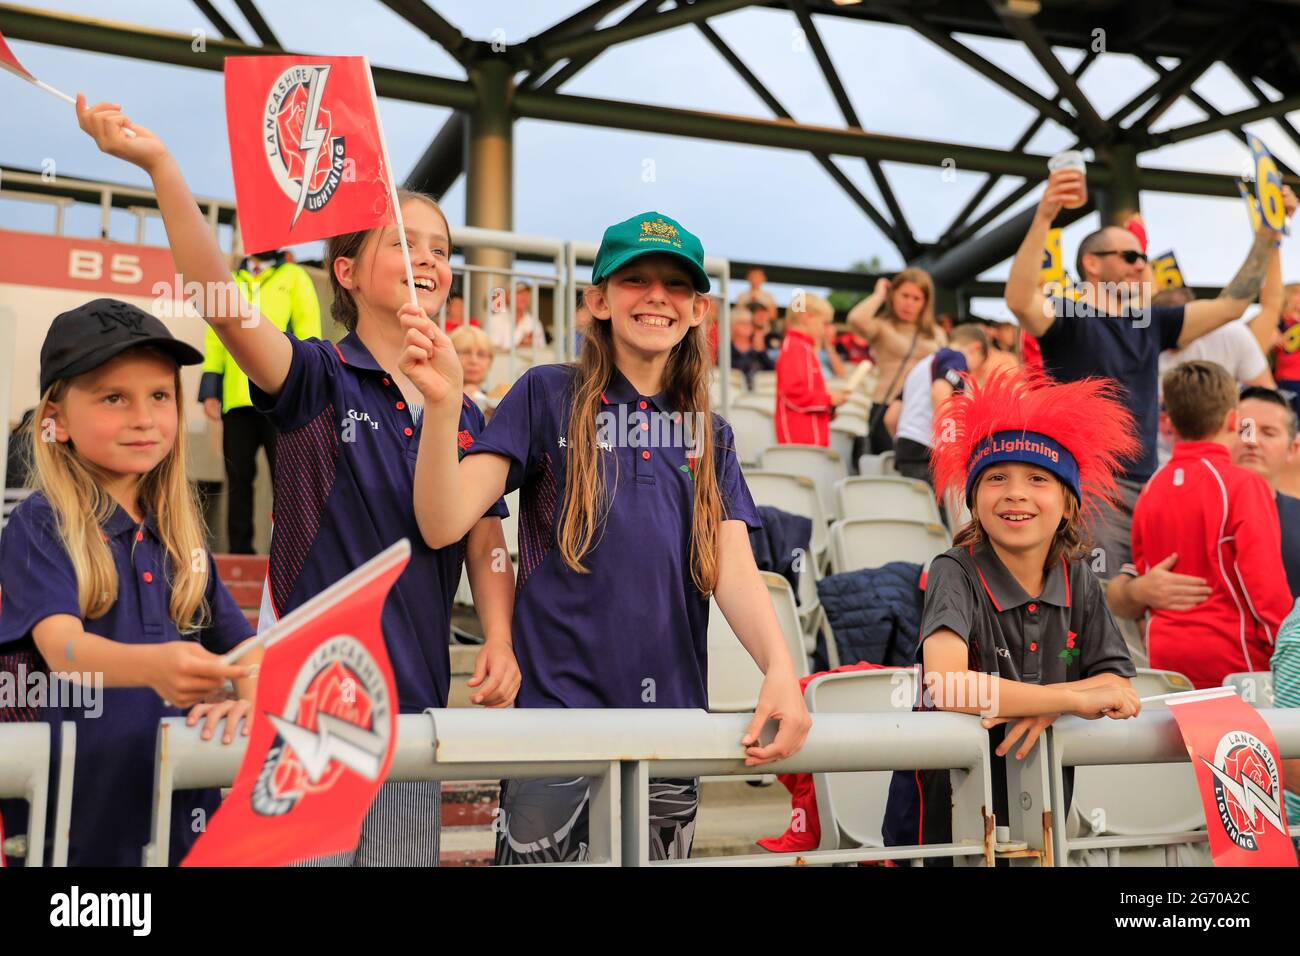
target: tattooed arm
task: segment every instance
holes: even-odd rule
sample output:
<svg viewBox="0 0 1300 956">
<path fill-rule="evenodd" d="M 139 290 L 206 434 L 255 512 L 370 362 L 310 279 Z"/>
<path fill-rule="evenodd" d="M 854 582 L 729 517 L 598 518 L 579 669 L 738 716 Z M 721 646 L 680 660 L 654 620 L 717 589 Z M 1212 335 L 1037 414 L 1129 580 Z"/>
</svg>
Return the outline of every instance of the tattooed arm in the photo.
<svg viewBox="0 0 1300 956">
<path fill-rule="evenodd" d="M 1245 263 L 1216 299 L 1193 301 L 1185 307 L 1183 327 L 1177 343 L 1178 348 L 1183 348 L 1199 337 L 1231 321 L 1238 319 L 1259 293 L 1279 235 L 1263 225 L 1257 233 Z"/>
</svg>

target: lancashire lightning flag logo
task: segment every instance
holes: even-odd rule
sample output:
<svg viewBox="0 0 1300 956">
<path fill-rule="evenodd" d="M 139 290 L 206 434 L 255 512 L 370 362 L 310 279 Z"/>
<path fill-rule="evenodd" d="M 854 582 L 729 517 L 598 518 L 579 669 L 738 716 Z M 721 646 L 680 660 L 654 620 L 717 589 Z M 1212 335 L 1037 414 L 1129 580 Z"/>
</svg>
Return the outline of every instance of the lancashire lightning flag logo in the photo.
<svg viewBox="0 0 1300 956">
<path fill-rule="evenodd" d="M 1256 851 L 1267 828 L 1272 827 L 1285 835 L 1287 830 L 1282 811 L 1278 768 L 1268 747 L 1251 733 L 1235 730 L 1221 736 L 1212 761 L 1200 758 L 1212 773 L 1217 811 L 1225 831 L 1232 842 L 1244 850 Z"/>
<path fill-rule="evenodd" d="M 398 693 L 380 622 L 388 594 L 410 559 L 410 543 L 404 538 L 292 610 L 223 659 L 236 660 L 260 644 L 265 650 L 260 664 L 248 743 L 231 791 L 194 842 L 184 861 L 185 866 L 278 866 L 352 851 L 358 845 L 365 816 L 388 775 L 398 732 Z"/>
<path fill-rule="evenodd" d="M 344 137 L 332 135 L 331 114 L 322 104 L 331 69 L 329 65 L 292 66 L 283 72 L 271 86 L 263 114 L 263 137 L 267 158 L 276 181 L 285 194 L 296 203 L 290 226 L 295 225 L 305 208 L 316 213 L 328 203 L 343 180 L 346 155 Z"/>
<path fill-rule="evenodd" d="M 281 714 L 266 712 L 276 734 L 253 788 L 251 806 L 256 814 L 275 817 L 291 811 L 303 797 L 329 790 L 347 770 L 370 780 L 378 780 L 389 745 L 391 704 L 382 671 L 363 643 L 348 635 L 338 635 L 322 643 L 298 671 Z"/>
</svg>

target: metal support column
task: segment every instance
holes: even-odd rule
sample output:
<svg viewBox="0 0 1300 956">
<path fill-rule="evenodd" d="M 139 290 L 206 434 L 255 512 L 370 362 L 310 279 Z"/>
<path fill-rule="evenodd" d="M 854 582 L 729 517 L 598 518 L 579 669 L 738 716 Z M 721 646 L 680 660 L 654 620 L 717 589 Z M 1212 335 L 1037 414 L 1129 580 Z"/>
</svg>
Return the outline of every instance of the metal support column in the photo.
<svg viewBox="0 0 1300 956">
<path fill-rule="evenodd" d="M 514 91 L 512 67 L 504 58 L 479 60 L 470 69 L 470 80 L 477 93 L 478 103 L 469 113 L 466 163 L 467 177 L 465 221 L 466 225 L 509 232 L 513 229 L 513 120 L 511 105 Z M 469 265 L 510 270 L 514 257 L 506 250 L 477 248 L 466 251 Z M 509 280 L 506 276 L 490 274 L 482 286 L 482 298 L 475 302 L 465 301 L 466 315 L 487 315 L 491 310 L 493 289 L 504 289 Z"/>
<path fill-rule="evenodd" d="M 1110 182 L 1100 192 L 1097 203 L 1100 209 L 1102 225 L 1123 226 L 1131 216 L 1140 212 L 1140 202 L 1138 182 L 1137 148 L 1128 143 L 1113 143 L 1105 150 L 1110 171 Z"/>
</svg>

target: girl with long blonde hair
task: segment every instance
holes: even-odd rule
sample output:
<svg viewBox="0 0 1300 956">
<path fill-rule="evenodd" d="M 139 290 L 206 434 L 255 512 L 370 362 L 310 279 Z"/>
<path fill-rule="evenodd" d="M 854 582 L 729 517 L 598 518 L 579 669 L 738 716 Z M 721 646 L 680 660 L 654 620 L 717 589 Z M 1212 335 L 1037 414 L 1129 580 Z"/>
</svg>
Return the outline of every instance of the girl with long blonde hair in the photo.
<svg viewBox="0 0 1300 956">
<path fill-rule="evenodd" d="M 513 629 L 523 676 L 518 705 L 528 707 L 707 708 L 708 597 L 712 596 L 765 676 L 755 715 L 742 741 L 752 766 L 785 756 L 800 748 L 810 723 L 770 600 L 754 562 L 746 527 L 758 527 L 757 512 L 740 472 L 730 427 L 710 411 L 708 353 L 704 327 L 709 286 L 700 241 L 667 216 L 651 211 L 608 228 L 598 253 L 586 302 L 593 317 L 576 364 L 533 367 L 509 390 L 483 434 L 460 464 L 447 448 L 461 391 L 461 370 L 450 341 L 424 314 L 407 307 L 402 313 L 408 340 L 401 367 L 424 394 L 429 419 L 417 462 L 415 508 L 422 534 L 435 547 L 457 539 L 482 504 L 516 487 L 521 491 L 520 566 Z M 497 863 L 547 862 L 586 858 L 588 780 L 507 781 L 497 847 Z M 695 780 L 651 781 L 649 853 L 657 860 L 689 855 L 699 792 Z M 760 747 L 758 733 L 768 718 L 781 722 L 774 743 Z"/>
<path fill-rule="evenodd" d="M 224 719 L 223 742 L 230 743 L 249 717 L 260 651 L 251 652 L 238 667 L 220 659 L 253 631 L 215 572 L 193 488 L 185 474 L 186 443 L 179 364 L 200 364 L 200 352 L 174 339 L 158 319 L 127 303 L 101 298 L 55 318 L 41 352 L 41 401 L 28 434 L 36 491 L 15 509 L 0 541 L 0 651 L 9 669 L 47 674 L 48 699 L 27 702 L 55 727 L 70 719 L 78 728 L 69 857 L 70 865 L 138 865 L 150 832 L 154 757 L 159 719 L 188 713 L 191 726 L 205 717 L 204 737 L 211 737 Z M 218 790 L 187 791 L 173 804 L 171 859 L 178 861 L 197 837 L 194 820 L 217 809 Z M 219 694 L 227 679 L 234 680 L 239 699 L 201 703 Z"/>
</svg>

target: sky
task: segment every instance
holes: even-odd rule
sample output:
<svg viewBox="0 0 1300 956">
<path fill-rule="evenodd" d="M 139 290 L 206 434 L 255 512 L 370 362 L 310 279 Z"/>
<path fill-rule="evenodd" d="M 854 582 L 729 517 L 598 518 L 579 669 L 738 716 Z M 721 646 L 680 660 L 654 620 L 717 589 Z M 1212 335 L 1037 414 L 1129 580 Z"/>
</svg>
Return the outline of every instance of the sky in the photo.
<svg viewBox="0 0 1300 956">
<path fill-rule="evenodd" d="M 888 270 L 903 265 L 896 250 L 806 153 L 520 119 L 515 126 L 514 229 L 532 235 L 597 242 L 605 226 L 651 208 L 673 216 L 702 238 L 708 255 L 839 270 L 877 255 Z M 1031 109 L 927 41 L 900 27 L 816 16 L 815 21 L 865 129 L 878 133 L 1007 149 L 1035 117 Z M 219 73 L 14 41 L 12 49 L 29 70 L 55 87 L 121 103 L 128 116 L 159 134 L 172 150 L 196 195 L 234 198 Z M 771 113 L 692 25 L 611 47 L 562 87 L 562 93 L 769 118 Z M 373 65 L 462 79 L 466 74 L 444 50 L 377 0 L 263 0 L 257 5 L 284 48 L 328 55 L 365 54 Z M 811 124 L 843 127 L 843 119 L 791 12 L 767 9 L 741 9 L 708 21 L 797 120 Z M 79 129 L 69 107 L 5 74 L 0 165 L 39 169 L 51 162 L 60 174 L 148 186 L 142 171 L 99 153 Z M 1251 232 L 1241 200 L 1147 193 L 1140 199 L 1153 254 L 1174 248 L 1189 284 L 1217 285 L 1231 278 L 1247 252 Z M 437 11 L 470 38 L 519 43 L 581 8 L 578 0 L 437 0 Z M 884 167 L 914 232 L 922 241 L 936 238 L 985 177 L 958 167 L 955 181 L 945 181 L 941 169 L 885 162 Z M 380 108 L 393 166 L 405 176 L 451 112 L 444 108 L 381 99 Z M 1141 165 L 1239 174 L 1250 153 L 1232 134 L 1223 132 L 1141 155 Z M 1080 84 L 1102 116 L 1111 113 L 1154 79 L 1152 71 L 1130 56 L 1099 56 Z M 114 0 L 111 20 L 177 32 L 215 31 L 193 4 L 181 1 Z M 959 35 L 961 40 L 1047 97 L 1055 87 L 1021 44 Z M 1193 88 L 1224 113 L 1257 105 L 1250 94 L 1225 67 L 1215 66 Z M 16 201 L 1 201 L 0 228 L 51 230 L 52 209 Z M 1248 125 L 1284 162 L 1300 168 L 1300 151 L 1272 120 Z M 1027 151 L 1045 155 L 1071 146 L 1074 136 L 1049 120 L 1030 143 Z M 838 165 L 878 207 L 884 207 L 861 159 L 838 157 Z M 27 6 L 80 15 L 103 16 L 103 0 L 60 0 Z M 1204 114 L 1183 99 L 1156 122 L 1156 131 L 1198 121 Z M 64 229 L 72 235 L 97 234 L 99 209 L 84 207 L 69 215 Z M 1098 224 L 1095 214 L 1064 230 L 1065 262 L 1072 263 L 1079 240 Z M 454 228 L 465 221 L 463 176 L 442 202 Z M 246 41 L 257 41 L 233 0 L 213 2 Z M 1285 276 L 1300 281 L 1299 241 L 1282 246 Z M 135 217 L 117 210 L 111 236 L 130 242 L 135 236 Z M 987 207 L 1021 181 L 1007 176 L 986 202 Z M 1056 51 L 1069 69 L 1082 57 L 1078 51 Z M 161 224 L 154 222 L 145 241 L 163 244 Z M 997 312 L 997 302 L 977 302 L 980 313 Z M 981 278 L 1004 278 L 1005 262 Z M 1038 189 L 1015 210 L 1037 201 Z M 601 24 L 618 20 L 631 2 Z"/>
</svg>

